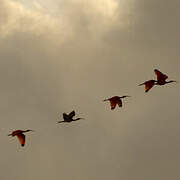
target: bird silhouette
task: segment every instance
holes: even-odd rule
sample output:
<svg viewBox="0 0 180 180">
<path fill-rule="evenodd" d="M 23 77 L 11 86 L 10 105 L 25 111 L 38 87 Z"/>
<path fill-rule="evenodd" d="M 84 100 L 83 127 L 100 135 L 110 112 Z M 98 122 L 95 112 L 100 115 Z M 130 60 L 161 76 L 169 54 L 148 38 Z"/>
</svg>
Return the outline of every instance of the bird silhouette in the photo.
<svg viewBox="0 0 180 180">
<path fill-rule="evenodd" d="M 109 101 L 110 102 L 111 110 L 115 109 L 116 105 L 118 104 L 119 107 L 122 107 L 122 99 L 127 97 L 131 97 L 129 96 L 120 96 L 122 97 L 117 96 L 113 96 L 113 97 L 103 100 L 104 101 Z"/>
<path fill-rule="evenodd" d="M 17 130 L 13 131 L 10 135 L 9 133 L 8 136 L 13 136 L 11 137 L 17 136 L 18 139 L 22 147 L 23 146 L 25 145 L 25 137 L 24 133 L 29 132 L 34 130 L 28 130 L 30 129 L 26 130 Z"/>
<path fill-rule="evenodd" d="M 173 80 L 167 81 L 165 80 L 169 77 L 165 74 L 164 74 L 158 70 L 156 68 L 154 71 L 157 77 L 157 79 L 156 84 L 159 85 L 163 85 L 174 82 L 178 82 Z"/>
<path fill-rule="evenodd" d="M 161 85 L 159 86 L 174 82 L 178 82 L 173 80 L 167 81 L 165 80 L 169 77 L 165 74 L 163 74 L 163 73 L 156 69 L 154 69 L 155 75 L 156 73 L 157 80 L 150 80 L 143 82 L 145 83 L 139 84 L 140 85 L 138 86 L 145 85 L 145 92 L 147 92 L 155 85 Z"/>
<path fill-rule="evenodd" d="M 61 121 L 58 121 L 58 123 L 69 123 L 73 121 L 77 121 L 81 119 L 85 119 L 83 118 L 78 118 L 74 119 L 72 118 L 76 115 L 74 110 L 68 114 L 64 113 L 63 114 L 63 119 L 65 120 Z"/>
<path fill-rule="evenodd" d="M 148 92 L 156 83 L 156 81 L 154 80 L 149 80 L 141 84 L 139 84 L 139 86 L 144 85 L 145 85 L 145 92 Z"/>
</svg>

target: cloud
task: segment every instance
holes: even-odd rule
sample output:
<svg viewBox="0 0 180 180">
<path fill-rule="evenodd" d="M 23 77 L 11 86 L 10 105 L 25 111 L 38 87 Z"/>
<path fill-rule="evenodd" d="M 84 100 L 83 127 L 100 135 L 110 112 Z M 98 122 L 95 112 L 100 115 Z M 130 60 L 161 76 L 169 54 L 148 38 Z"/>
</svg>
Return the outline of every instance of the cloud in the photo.
<svg viewBox="0 0 180 180">
<path fill-rule="evenodd" d="M 59 35 L 62 38 L 58 40 L 63 41 L 65 36 L 69 32 L 64 30 L 65 26 L 61 21 L 46 13 L 41 6 L 37 3 L 32 3 L 34 4 L 34 8 L 28 8 L 19 2 L 15 1 L 7 0 L 2 0 L 0 10 L 0 15 L 1 19 L 0 26 L 0 38 L 4 38 L 8 36 L 13 36 L 13 34 L 20 33 L 27 33 L 32 34 L 35 36 L 44 36 L 47 38 L 51 38 Z"/>
<path fill-rule="evenodd" d="M 55 1 L 56 13 L 53 14 L 52 11 L 53 7 L 48 8 L 44 6 L 41 2 L 36 1 L 32 1 L 31 5 L 28 6 L 19 1 L 5 0 L 1 0 L 0 16 L 1 18 L 0 27 L 0 31 L 1 37 L 5 37 L 12 34 L 17 32 L 26 33 L 31 33 L 37 36 L 43 34 L 47 37 L 56 39 L 59 35 L 58 41 L 63 42 L 67 38 L 69 38 L 83 32 L 88 34 L 89 33 L 93 36 L 98 37 L 107 32 L 114 26 L 121 24 L 122 28 L 128 26 L 127 18 L 131 8 L 125 8 L 124 0 L 120 1 L 121 3 L 115 0 L 98 0 L 86 1 L 78 0 L 74 1 L 72 0 L 68 0 L 64 2 L 59 3 Z"/>
</svg>

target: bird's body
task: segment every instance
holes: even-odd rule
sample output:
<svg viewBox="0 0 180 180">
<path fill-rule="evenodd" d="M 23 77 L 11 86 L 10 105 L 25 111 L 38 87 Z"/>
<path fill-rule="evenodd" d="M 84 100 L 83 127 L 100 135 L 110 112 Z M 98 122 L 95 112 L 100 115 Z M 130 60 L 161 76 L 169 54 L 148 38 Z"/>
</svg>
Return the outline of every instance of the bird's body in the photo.
<svg viewBox="0 0 180 180">
<path fill-rule="evenodd" d="M 103 100 L 105 101 L 109 101 L 110 102 L 111 110 L 115 109 L 116 105 L 119 105 L 117 106 L 122 107 L 122 98 L 129 97 L 131 96 L 123 96 L 121 97 L 117 96 L 113 96 L 113 97 Z"/>
<path fill-rule="evenodd" d="M 61 121 L 58 121 L 58 123 L 69 123 L 73 121 L 76 121 L 84 118 L 79 118 L 73 119 L 73 118 L 75 115 L 75 111 L 70 112 L 69 114 L 63 113 L 63 119 L 65 120 Z"/>
<path fill-rule="evenodd" d="M 26 131 L 22 130 L 16 130 L 14 131 L 10 134 L 7 136 L 14 136 L 12 137 L 17 136 L 18 139 L 22 147 L 23 146 L 25 145 L 25 135 L 23 133 L 29 132 L 34 130 L 24 130 Z"/>
<path fill-rule="evenodd" d="M 157 79 L 158 80 L 150 80 L 143 83 L 138 86 L 145 85 L 145 92 L 147 92 L 155 85 L 160 85 L 160 86 L 170 83 L 175 82 L 177 82 L 173 80 L 167 81 L 165 80 L 169 77 L 165 74 L 164 74 L 158 70 L 156 68 L 154 71 L 156 75 Z"/>
</svg>

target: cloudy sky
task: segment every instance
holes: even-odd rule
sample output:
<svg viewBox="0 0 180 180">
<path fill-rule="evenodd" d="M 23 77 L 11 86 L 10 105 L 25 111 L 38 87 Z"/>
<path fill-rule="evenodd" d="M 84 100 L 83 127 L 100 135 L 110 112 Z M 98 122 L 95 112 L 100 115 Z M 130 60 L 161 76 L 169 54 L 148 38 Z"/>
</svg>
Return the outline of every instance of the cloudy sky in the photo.
<svg viewBox="0 0 180 180">
<path fill-rule="evenodd" d="M 33 0 L 0 0 L 0 110 L 1 121 L 0 130 L 1 153 L 0 158 L 0 179 L 5 180 L 13 179 L 18 180 L 60 180 L 110 180 L 160 180 L 179 179 L 180 155 L 179 157 L 180 147 L 179 95 L 180 89 L 179 84 L 170 84 L 163 87 L 154 87 L 148 94 L 144 94 L 144 88 L 136 85 L 147 80 L 156 78 L 152 69 L 156 68 L 169 75 L 170 79 L 180 80 L 180 20 L 180 0 L 152 0 L 148 1 L 140 0 Z M 25 147 L 21 147 L 16 138 L 11 138 L 6 135 L 13 130 L 30 128 L 37 132 L 27 134 Z M 124 100 L 122 109 L 118 108 L 111 112 L 108 102 L 103 102 L 104 99 L 115 95 L 131 95 L 132 97 Z M 58 119 L 62 119 L 62 113 L 75 109 L 79 117 L 84 117 L 85 121 L 80 121 L 69 124 L 57 124 Z"/>
</svg>

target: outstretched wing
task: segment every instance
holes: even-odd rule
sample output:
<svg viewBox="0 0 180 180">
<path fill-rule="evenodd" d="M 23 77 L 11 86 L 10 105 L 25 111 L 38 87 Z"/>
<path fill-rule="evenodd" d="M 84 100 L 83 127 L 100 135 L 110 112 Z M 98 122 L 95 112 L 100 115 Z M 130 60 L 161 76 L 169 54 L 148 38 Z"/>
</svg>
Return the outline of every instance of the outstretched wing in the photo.
<svg viewBox="0 0 180 180">
<path fill-rule="evenodd" d="M 68 117 L 69 116 L 65 113 L 63 113 L 63 118 L 65 121 Z"/>
<path fill-rule="evenodd" d="M 114 100 L 110 100 L 110 102 L 111 110 L 115 109 L 117 102 Z"/>
<path fill-rule="evenodd" d="M 73 111 L 69 113 L 69 117 L 72 118 L 75 116 L 75 111 L 73 109 Z"/>
<path fill-rule="evenodd" d="M 154 71 L 157 77 L 157 80 L 160 81 L 164 81 L 169 77 L 158 70 L 156 68 Z"/>
<path fill-rule="evenodd" d="M 145 92 L 147 92 L 154 86 L 155 82 L 154 80 L 151 80 L 147 81 L 141 84 L 139 84 L 139 86 L 144 85 L 145 85 Z"/>
<path fill-rule="evenodd" d="M 154 86 L 155 82 L 154 80 L 150 80 L 148 81 L 147 81 L 143 84 L 145 84 L 145 92 L 147 92 Z"/>
<path fill-rule="evenodd" d="M 120 98 L 117 102 L 118 106 L 121 107 L 122 107 L 122 100 Z"/>
<path fill-rule="evenodd" d="M 25 135 L 21 133 L 22 134 L 18 134 L 17 137 L 22 147 L 23 146 L 25 145 Z"/>
</svg>

